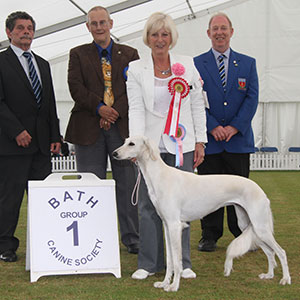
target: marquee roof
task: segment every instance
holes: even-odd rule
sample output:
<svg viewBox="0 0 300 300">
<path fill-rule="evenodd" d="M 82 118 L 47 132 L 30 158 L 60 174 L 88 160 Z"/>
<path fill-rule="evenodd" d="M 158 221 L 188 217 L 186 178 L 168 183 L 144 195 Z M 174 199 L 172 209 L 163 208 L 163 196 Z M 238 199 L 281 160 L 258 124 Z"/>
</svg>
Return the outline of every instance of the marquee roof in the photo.
<svg viewBox="0 0 300 300">
<path fill-rule="evenodd" d="M 31 0 L 23 1 L 15 0 L 5 1 L 1 8 L 0 15 L 0 22 L 4 28 L 0 32 L 0 49 L 6 48 L 9 44 L 5 31 L 5 21 L 7 16 L 12 12 L 20 10 L 28 12 L 35 20 L 37 25 L 36 30 L 35 39 L 32 46 L 34 50 L 46 59 L 52 59 L 62 55 L 68 53 L 69 49 L 79 44 L 91 41 L 91 37 L 85 25 L 86 15 L 89 9 L 100 4 L 109 10 L 114 21 L 114 26 L 111 32 L 114 39 L 121 42 L 125 42 L 139 34 L 150 14 L 157 11 L 168 13 L 178 22 L 183 21 L 188 18 L 194 18 L 198 13 L 206 14 L 214 10 L 221 9 L 234 3 L 246 1 L 236 0 L 133 0 L 123 1 L 103 0 L 99 1 L 93 0 Z"/>
</svg>

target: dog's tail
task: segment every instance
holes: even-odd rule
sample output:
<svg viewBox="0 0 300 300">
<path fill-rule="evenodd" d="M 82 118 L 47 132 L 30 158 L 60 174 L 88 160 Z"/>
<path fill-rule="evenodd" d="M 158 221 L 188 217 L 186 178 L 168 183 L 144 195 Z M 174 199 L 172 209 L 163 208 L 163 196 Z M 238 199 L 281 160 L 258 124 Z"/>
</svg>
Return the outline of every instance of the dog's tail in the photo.
<svg viewBox="0 0 300 300">
<path fill-rule="evenodd" d="M 243 255 L 253 248 L 254 250 L 257 246 L 258 237 L 256 235 L 251 224 L 249 224 L 249 226 L 243 231 L 241 235 L 234 239 L 230 244 L 227 249 L 227 256 L 231 256 L 234 258 L 239 257 Z"/>
<path fill-rule="evenodd" d="M 233 259 L 241 256 L 248 252 L 249 250 L 253 250 L 257 248 L 258 237 L 256 235 L 251 224 L 249 224 L 247 228 L 243 231 L 241 235 L 234 239 L 227 248 L 225 265 L 224 272 L 225 276 L 229 276 L 231 272 L 233 263 Z"/>
</svg>

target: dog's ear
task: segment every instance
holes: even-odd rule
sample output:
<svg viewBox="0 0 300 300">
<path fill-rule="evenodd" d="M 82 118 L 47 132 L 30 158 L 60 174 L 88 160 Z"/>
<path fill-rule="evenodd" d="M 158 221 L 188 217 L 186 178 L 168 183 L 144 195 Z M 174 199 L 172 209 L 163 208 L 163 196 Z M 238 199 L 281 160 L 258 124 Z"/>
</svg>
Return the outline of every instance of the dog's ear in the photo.
<svg viewBox="0 0 300 300">
<path fill-rule="evenodd" d="M 155 152 L 151 143 L 149 139 L 145 137 L 144 139 L 144 143 L 145 145 L 150 158 L 154 161 L 158 159 L 157 158 L 155 154 Z"/>
</svg>

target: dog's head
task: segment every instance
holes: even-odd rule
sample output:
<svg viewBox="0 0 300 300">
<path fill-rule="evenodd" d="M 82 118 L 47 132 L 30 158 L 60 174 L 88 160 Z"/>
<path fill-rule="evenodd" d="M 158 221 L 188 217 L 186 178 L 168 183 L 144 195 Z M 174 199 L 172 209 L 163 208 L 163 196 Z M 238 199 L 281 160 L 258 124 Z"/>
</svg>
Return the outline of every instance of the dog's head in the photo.
<svg viewBox="0 0 300 300">
<path fill-rule="evenodd" d="M 143 158 L 149 158 L 153 160 L 156 160 L 159 154 L 158 150 L 147 137 L 141 136 L 134 136 L 126 139 L 123 145 L 117 149 L 113 152 L 113 157 L 118 160 L 126 160 L 137 159 L 138 161 L 142 159 Z"/>
</svg>

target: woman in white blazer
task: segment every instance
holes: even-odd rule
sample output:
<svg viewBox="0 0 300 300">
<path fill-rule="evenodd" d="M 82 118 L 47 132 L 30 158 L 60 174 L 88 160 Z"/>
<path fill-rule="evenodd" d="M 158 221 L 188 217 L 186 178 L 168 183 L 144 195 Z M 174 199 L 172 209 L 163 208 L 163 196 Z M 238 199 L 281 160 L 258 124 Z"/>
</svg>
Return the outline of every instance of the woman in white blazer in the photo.
<svg viewBox="0 0 300 300">
<path fill-rule="evenodd" d="M 205 108 L 199 73 L 194 66 L 193 58 L 185 56 L 173 55 L 168 52 L 177 42 L 178 34 L 174 23 L 171 17 L 162 13 L 154 13 L 148 19 L 144 29 L 143 38 L 144 42 L 151 50 L 151 55 L 139 60 L 130 63 L 128 72 L 127 89 L 129 108 L 129 136 L 142 135 L 149 137 L 159 146 L 163 160 L 169 165 L 173 166 L 178 165 L 180 169 L 192 172 L 204 160 L 204 148 L 207 141 Z M 157 214 L 149 198 L 147 188 L 143 179 L 140 188 L 138 208 L 139 212 L 140 232 L 138 263 L 138 270 L 131 275 L 133 279 L 144 279 L 165 268 L 164 255 L 163 233 L 161 220 Z M 182 255 L 183 269 L 182 278 L 195 278 L 196 274 L 191 270 L 190 251 L 190 232 L 188 228 L 183 231 L 182 240 L 183 251 Z M 173 132 L 178 137 L 177 141 L 171 136 Z M 180 107 L 179 114 L 174 108 Z M 174 102 L 172 111 L 170 102 Z M 179 130 L 176 129 L 178 118 Z M 172 117 L 168 118 L 169 112 Z"/>
</svg>

